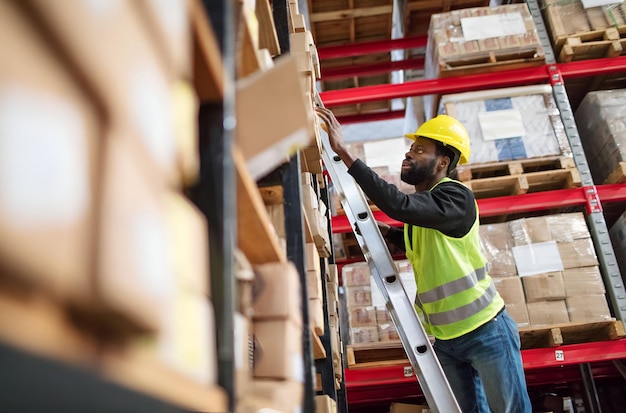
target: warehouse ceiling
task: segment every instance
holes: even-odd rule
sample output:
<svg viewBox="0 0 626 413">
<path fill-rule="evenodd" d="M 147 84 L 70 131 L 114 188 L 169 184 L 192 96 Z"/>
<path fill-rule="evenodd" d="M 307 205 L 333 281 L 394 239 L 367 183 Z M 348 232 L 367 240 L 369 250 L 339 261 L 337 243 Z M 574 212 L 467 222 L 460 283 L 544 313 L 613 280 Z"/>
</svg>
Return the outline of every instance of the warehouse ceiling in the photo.
<svg viewBox="0 0 626 413">
<path fill-rule="evenodd" d="M 427 34 L 431 15 L 457 9 L 488 6 L 490 0 L 307 0 L 309 26 L 319 53 L 322 76 L 321 83 L 321 91 L 339 90 L 372 85 L 382 85 L 396 83 L 421 77 Z M 372 117 L 383 118 L 402 111 L 402 103 L 387 101 L 376 101 L 333 107 L 333 112 L 340 117 L 366 120 Z M 393 39 L 404 39 L 411 40 L 412 48 L 380 51 L 386 44 L 399 43 Z M 353 56 L 357 43 L 361 54 Z M 391 70 L 399 68 L 404 70 Z"/>
</svg>

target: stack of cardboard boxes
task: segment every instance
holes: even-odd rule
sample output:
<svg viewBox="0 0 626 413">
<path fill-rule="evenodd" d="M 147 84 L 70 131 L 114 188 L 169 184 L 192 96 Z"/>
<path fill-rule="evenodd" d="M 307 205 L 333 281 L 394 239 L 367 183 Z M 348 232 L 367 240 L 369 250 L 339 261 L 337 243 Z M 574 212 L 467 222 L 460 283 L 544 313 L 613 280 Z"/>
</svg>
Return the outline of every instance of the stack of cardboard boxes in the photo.
<svg viewBox="0 0 626 413">
<path fill-rule="evenodd" d="M 605 290 L 592 240 L 582 212 L 561 214 L 519 219 L 504 223 L 481 226 L 481 241 L 490 265 L 489 271 L 507 305 L 507 309 L 520 326 L 541 326 L 571 322 L 580 323 L 608 320 L 611 316 L 605 295 Z"/>
<path fill-rule="evenodd" d="M 507 70 L 507 63 L 533 65 L 542 65 L 545 59 L 533 18 L 525 4 L 511 4 L 492 7 L 479 7 L 455 10 L 443 13 L 433 14 L 430 20 L 425 65 L 425 75 L 426 79 L 481 73 L 488 67 L 490 71 Z M 433 117 L 437 111 L 439 97 L 428 95 L 423 97 L 426 119 Z"/>
<path fill-rule="evenodd" d="M 480 225 L 481 246 L 488 263 L 488 270 L 498 291 L 505 301 L 508 311 L 520 327 L 544 326 L 565 323 L 585 323 L 612 319 L 605 294 L 605 289 L 592 239 L 582 213 L 566 213 L 539 217 L 523 218 L 501 223 Z M 381 295 L 365 263 L 344 265 L 342 274 L 349 319 L 351 344 L 398 340 L 397 333 Z M 416 290 L 413 271 L 407 260 L 396 262 L 403 285 L 411 299 L 415 298 Z"/>
<path fill-rule="evenodd" d="M 192 87 L 191 32 L 186 1 L 167 4 L 149 1 L 102 3 L 72 1 L 61 4 L 32 0 L 21 2 L 2 2 L 0 13 L 3 46 L 0 50 L 0 142 L 2 156 L 0 176 L 0 263 L 3 282 L 45 297 L 79 322 L 86 335 L 96 333 L 91 342 L 101 350 L 95 359 L 81 360 L 128 386 L 150 392 L 156 391 L 148 375 L 134 381 L 118 361 L 137 357 L 181 383 L 186 381 L 207 388 L 215 385 L 217 374 L 213 313 L 209 287 L 207 221 L 183 194 L 183 188 L 195 182 L 198 175 L 197 99 Z M 211 407 L 195 399 L 179 400 L 170 391 L 162 397 L 199 409 Z M 45 347 L 46 337 L 39 337 L 40 346 Z"/>
<path fill-rule="evenodd" d="M 242 254 L 238 254 L 237 268 L 238 290 L 237 310 L 234 321 L 236 391 L 238 412 L 254 412 L 262 408 L 273 408 L 282 412 L 295 412 L 302 405 L 304 373 L 304 365 L 302 351 L 303 328 L 299 274 L 292 263 L 269 263 L 252 267 Z"/>
<path fill-rule="evenodd" d="M 624 169 L 620 168 L 620 164 L 626 161 L 626 111 L 623 104 L 626 98 L 626 89 L 616 89 L 591 92 L 585 96 L 575 114 L 575 118 L 581 140 L 593 179 L 595 184 L 616 183 L 624 178 Z M 612 175 L 615 170 L 616 175 Z"/>
<path fill-rule="evenodd" d="M 346 303 L 348 314 L 348 320 L 350 328 L 350 344 L 400 341 L 399 335 L 390 314 L 387 309 L 383 298 L 376 284 L 366 263 L 355 263 L 343 267 L 342 274 L 342 279 L 345 290 Z M 413 272 L 407 260 L 396 261 L 402 283 L 410 299 L 414 300 L 416 290 Z"/>
</svg>

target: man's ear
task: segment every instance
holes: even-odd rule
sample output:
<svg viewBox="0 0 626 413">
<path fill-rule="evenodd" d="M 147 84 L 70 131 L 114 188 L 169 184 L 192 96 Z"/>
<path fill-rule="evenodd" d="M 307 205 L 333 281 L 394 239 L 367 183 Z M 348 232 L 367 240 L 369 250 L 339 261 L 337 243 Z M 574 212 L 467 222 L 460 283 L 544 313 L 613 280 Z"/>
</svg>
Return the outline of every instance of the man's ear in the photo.
<svg viewBox="0 0 626 413">
<path fill-rule="evenodd" d="M 440 156 L 439 164 L 440 165 L 438 166 L 447 171 L 449 164 L 450 166 L 451 160 L 448 156 Z"/>
</svg>

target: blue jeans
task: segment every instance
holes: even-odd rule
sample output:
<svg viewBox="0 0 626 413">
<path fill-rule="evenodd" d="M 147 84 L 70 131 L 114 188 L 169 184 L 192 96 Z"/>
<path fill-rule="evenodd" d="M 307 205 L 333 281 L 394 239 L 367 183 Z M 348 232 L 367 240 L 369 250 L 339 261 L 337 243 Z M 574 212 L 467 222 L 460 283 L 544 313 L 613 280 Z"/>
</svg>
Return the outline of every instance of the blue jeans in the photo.
<svg viewBox="0 0 626 413">
<path fill-rule="evenodd" d="M 516 322 L 504 311 L 477 329 L 460 337 L 449 340 L 436 340 L 433 346 L 463 413 L 530 413 L 532 409 L 527 391 L 520 350 L 520 340 Z"/>
</svg>

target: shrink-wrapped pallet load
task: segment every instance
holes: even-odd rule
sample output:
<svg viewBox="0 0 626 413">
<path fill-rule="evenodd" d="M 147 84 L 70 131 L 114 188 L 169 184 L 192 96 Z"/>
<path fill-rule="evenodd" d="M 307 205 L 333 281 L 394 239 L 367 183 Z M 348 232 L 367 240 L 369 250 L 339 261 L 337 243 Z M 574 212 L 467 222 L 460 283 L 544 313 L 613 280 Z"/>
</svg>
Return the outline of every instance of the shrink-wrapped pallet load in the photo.
<svg viewBox="0 0 626 413">
<path fill-rule="evenodd" d="M 552 88 L 548 85 L 535 85 L 446 95 L 441 97 L 440 112 L 457 118 L 467 129 L 470 137 L 471 153 L 470 163 L 474 164 L 490 162 L 505 161 L 550 156 L 571 155 L 571 151 L 560 115 L 552 94 Z"/>
<path fill-rule="evenodd" d="M 612 183 L 620 182 L 620 179 L 624 179 L 623 173 L 619 171 L 620 163 L 626 161 L 626 105 L 626 89 L 616 89 L 591 92 L 586 95 L 575 113 L 575 118 L 587 161 L 595 184 Z"/>
</svg>

